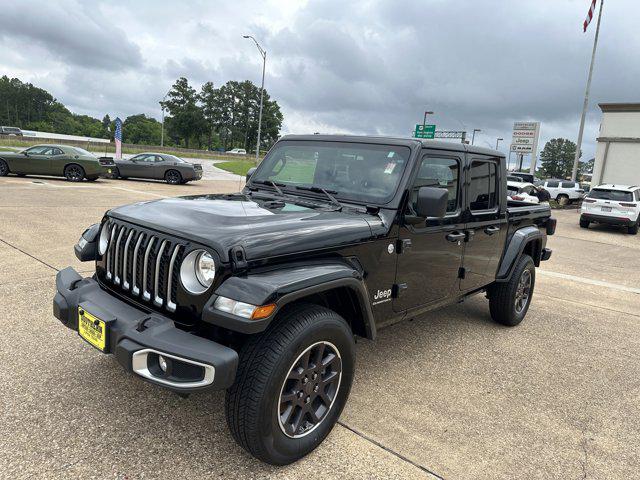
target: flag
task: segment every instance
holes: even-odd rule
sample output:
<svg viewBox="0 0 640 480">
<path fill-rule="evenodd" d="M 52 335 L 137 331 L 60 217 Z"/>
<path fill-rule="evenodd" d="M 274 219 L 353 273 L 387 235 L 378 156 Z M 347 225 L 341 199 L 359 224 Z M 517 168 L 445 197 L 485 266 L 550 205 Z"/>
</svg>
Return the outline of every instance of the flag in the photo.
<svg viewBox="0 0 640 480">
<path fill-rule="evenodd" d="M 118 116 L 115 120 L 115 129 L 114 138 L 116 151 L 115 152 L 115 159 L 122 159 L 122 121 Z"/>
<path fill-rule="evenodd" d="M 592 0 L 591 5 L 586 18 L 583 24 L 583 32 L 586 32 L 588 26 L 592 19 L 595 12 L 596 4 L 596 0 Z"/>
</svg>

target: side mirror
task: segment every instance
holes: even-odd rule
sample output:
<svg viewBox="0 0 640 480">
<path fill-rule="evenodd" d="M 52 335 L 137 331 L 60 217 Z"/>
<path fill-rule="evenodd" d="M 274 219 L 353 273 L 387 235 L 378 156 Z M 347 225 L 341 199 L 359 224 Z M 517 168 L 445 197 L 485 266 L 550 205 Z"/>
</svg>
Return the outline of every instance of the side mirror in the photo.
<svg viewBox="0 0 640 480">
<path fill-rule="evenodd" d="M 448 199 L 448 190 L 442 188 L 432 187 L 419 187 L 416 210 L 418 216 L 426 218 L 427 217 L 443 218 L 446 214 Z"/>
<path fill-rule="evenodd" d="M 249 169 L 246 175 L 246 181 L 248 182 L 250 178 L 254 173 L 256 171 L 257 167 L 253 167 Z"/>
</svg>

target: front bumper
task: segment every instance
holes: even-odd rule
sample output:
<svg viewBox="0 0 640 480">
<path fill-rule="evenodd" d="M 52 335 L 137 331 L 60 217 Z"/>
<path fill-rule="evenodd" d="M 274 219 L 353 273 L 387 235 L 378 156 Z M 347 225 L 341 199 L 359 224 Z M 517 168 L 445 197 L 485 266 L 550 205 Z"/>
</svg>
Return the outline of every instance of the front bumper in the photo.
<svg viewBox="0 0 640 480">
<path fill-rule="evenodd" d="M 104 291 L 94 279 L 81 277 L 73 268 L 69 267 L 56 274 L 56 292 L 53 303 L 53 314 L 68 328 L 78 331 L 78 309 L 86 310 L 107 323 L 107 333 L 105 353 L 113 354 L 126 371 L 135 373 L 147 381 L 183 393 L 212 389 L 226 389 L 234 382 L 238 361 L 238 353 L 233 349 L 177 328 L 172 320 L 154 312 L 149 313 L 138 309 Z M 165 372 L 158 368 L 159 354 L 174 364 L 174 368 Z"/>
<path fill-rule="evenodd" d="M 587 220 L 591 222 L 595 222 L 603 224 L 616 225 L 631 227 L 635 226 L 637 222 L 631 219 L 632 218 L 601 215 L 585 213 L 581 213 L 581 220 Z"/>
</svg>

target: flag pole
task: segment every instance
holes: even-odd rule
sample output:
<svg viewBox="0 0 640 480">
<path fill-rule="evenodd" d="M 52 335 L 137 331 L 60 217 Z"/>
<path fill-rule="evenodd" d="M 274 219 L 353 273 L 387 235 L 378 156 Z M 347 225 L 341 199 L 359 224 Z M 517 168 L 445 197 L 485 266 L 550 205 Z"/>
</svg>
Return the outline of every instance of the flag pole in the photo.
<svg viewBox="0 0 640 480">
<path fill-rule="evenodd" d="M 598 16 L 597 25 L 594 41 L 589 72 L 588 76 L 582 113 L 581 117 L 576 149 L 573 166 L 571 179 L 576 182 L 579 161 L 581 154 L 581 148 L 583 136 L 586 113 L 587 113 L 589 95 L 595 58 L 600 27 L 603 4 L 603 0 L 600 0 L 600 7 Z"/>
</svg>

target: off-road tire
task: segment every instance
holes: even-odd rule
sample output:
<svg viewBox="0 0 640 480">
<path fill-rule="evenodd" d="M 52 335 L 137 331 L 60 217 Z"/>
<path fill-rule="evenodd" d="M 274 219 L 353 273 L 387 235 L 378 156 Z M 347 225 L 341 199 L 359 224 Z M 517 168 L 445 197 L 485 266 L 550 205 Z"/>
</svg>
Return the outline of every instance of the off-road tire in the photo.
<svg viewBox="0 0 640 480">
<path fill-rule="evenodd" d="M 589 228 L 590 222 L 590 221 L 582 219 L 580 219 L 579 224 L 581 228 L 585 228 L 585 229 Z"/>
<path fill-rule="evenodd" d="M 86 176 L 85 171 L 80 165 L 74 164 L 70 164 L 65 167 L 64 171 L 64 175 L 67 180 L 73 182 L 81 182 Z"/>
<path fill-rule="evenodd" d="M 638 222 L 635 222 L 637 223 L 633 226 L 628 226 L 627 229 L 628 234 L 635 235 L 638 233 L 639 227 Z M 640 222 L 640 218 L 638 221 Z"/>
<path fill-rule="evenodd" d="M 535 283 L 535 266 L 533 260 L 529 255 L 523 254 L 518 260 L 514 268 L 512 276 L 508 282 L 500 283 L 494 283 L 491 287 L 489 293 L 489 299 L 490 313 L 493 320 L 506 326 L 516 326 L 523 320 L 528 310 L 533 295 Z M 522 309 L 518 311 L 516 304 L 516 297 L 525 271 L 528 271 L 530 275 L 530 286 L 526 303 Z"/>
<path fill-rule="evenodd" d="M 568 205 L 570 202 L 569 196 L 565 194 L 561 194 L 556 197 L 556 199 L 557 203 L 562 206 Z"/>
<path fill-rule="evenodd" d="M 164 178 L 165 178 L 166 183 L 170 184 L 175 185 L 181 184 L 183 180 L 181 173 L 176 170 L 168 170 L 165 174 Z"/>
<path fill-rule="evenodd" d="M 251 336 L 242 348 L 235 383 L 227 390 L 225 402 L 226 419 L 232 435 L 239 445 L 261 461 L 276 465 L 285 465 L 296 461 L 316 448 L 329 433 L 337 421 L 348 397 L 354 373 L 355 359 L 355 345 L 353 335 L 345 320 L 332 310 L 312 304 L 297 304 L 285 309 L 264 333 Z M 281 421 L 282 395 L 293 371 L 299 372 L 295 367 L 305 351 L 320 343 L 336 347 L 341 373 L 338 386 L 329 408 L 314 427 L 296 437 L 285 434 Z M 322 380 L 324 373 L 320 373 L 318 383 Z M 300 390 L 300 395 L 308 395 Z"/>
</svg>

